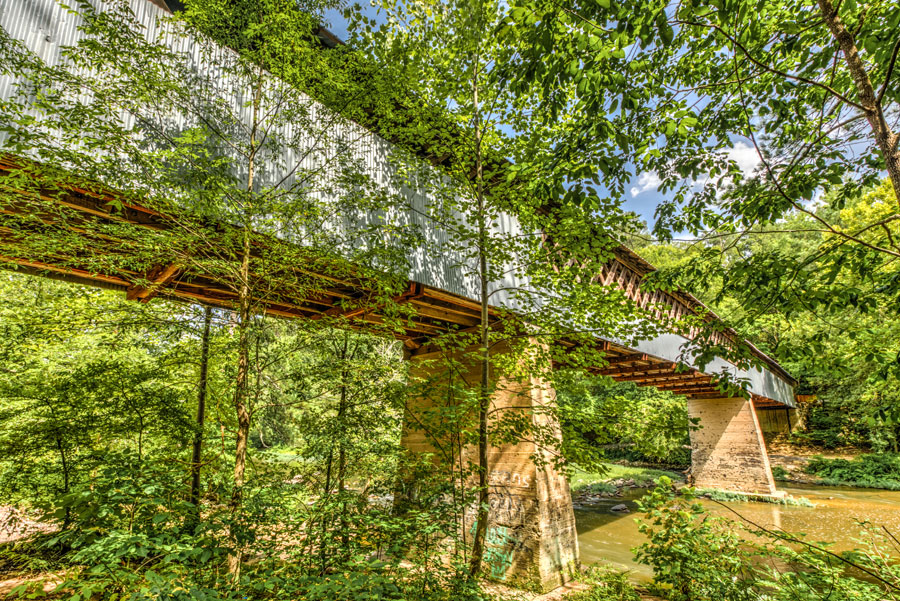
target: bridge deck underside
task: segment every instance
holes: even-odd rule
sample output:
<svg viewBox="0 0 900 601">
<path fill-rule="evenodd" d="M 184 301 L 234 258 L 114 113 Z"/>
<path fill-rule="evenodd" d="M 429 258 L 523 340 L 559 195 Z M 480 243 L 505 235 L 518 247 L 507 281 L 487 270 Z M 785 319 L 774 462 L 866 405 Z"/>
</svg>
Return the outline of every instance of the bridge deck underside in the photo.
<svg viewBox="0 0 900 601">
<path fill-rule="evenodd" d="M 155 211 L 137 204 L 127 203 L 114 209 L 110 197 L 69 187 L 63 194 L 48 191 L 59 211 L 25 227 L 18 218 L 29 211 L 27 195 L 21 194 L 22 202 L 5 200 L 0 206 L 0 262 L 24 272 L 35 273 L 72 282 L 123 290 L 128 299 L 145 302 L 156 296 L 232 309 L 236 306 L 237 292 L 234 284 L 194 269 L 187 269 L 174 263 L 157 265 L 141 271 L 117 268 L 114 273 L 94 270 L 73 255 L 36 257 L 22 251 L 24 239 L 31 235 L 45 235 L 54 228 L 67 234 L 77 233 L 94 253 L 122 253 L 125 245 L 114 237 L 91 235 L 96 228 L 79 228 L 79 224 L 113 222 L 161 231 L 171 227 L 171 220 Z M 269 290 L 262 304 L 263 310 L 274 316 L 311 319 L 342 318 L 355 327 L 377 329 L 387 323 L 379 304 L 366 304 L 370 294 L 363 280 L 320 273 L 321 285 L 301 297 L 289 290 Z M 390 300 L 413 308 L 409 316 L 394 322 L 388 331 L 414 353 L 436 337 L 452 332 L 475 330 L 480 324 L 480 305 L 473 300 L 410 280 L 405 291 Z M 609 363 L 595 371 L 616 381 L 654 387 L 693 398 L 714 398 L 723 395 L 711 377 L 691 367 L 598 338 L 597 343 Z M 18 167 L 10 157 L 0 157 L 0 180 Z M 615 275 L 629 273 L 621 263 L 606 267 L 601 277 L 612 279 Z M 618 284 L 632 296 L 641 295 L 636 282 L 627 276 Z M 756 406 L 781 403 L 754 395 Z M 15 197 L 15 191 L 5 189 L 6 198 Z M 499 311 L 491 309 L 491 318 L 497 320 Z"/>
</svg>

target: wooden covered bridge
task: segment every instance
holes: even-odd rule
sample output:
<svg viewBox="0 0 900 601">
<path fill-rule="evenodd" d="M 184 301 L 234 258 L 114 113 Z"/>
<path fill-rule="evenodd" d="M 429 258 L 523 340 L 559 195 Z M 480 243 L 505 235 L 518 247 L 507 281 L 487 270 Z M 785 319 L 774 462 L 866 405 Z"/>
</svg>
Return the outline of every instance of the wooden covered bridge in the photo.
<svg viewBox="0 0 900 601">
<path fill-rule="evenodd" d="M 0 261 L 8 267 L 79 283 L 121 290 L 129 300 L 148 301 L 157 296 L 234 309 L 236 290 L 221 278 L 183 262 L 158 263 L 151 269 L 100 269 L 89 258 L 49 251 L 42 255 L 22 252 L 27 240 L 39 237 L 69 237 L 99 253 L 116 256 L 134 248 L 133 237 L 125 240 L 113 234 L 97 235 L 107 224 L 163 233 L 174 227 L 174 218 L 133 200 L 122 202 L 113 190 L 101 191 L 65 184 L 53 190 L 21 185 L 30 170 L 41 170 L 33 156 L 0 155 Z M 685 360 L 682 350 L 695 332 L 667 332 L 648 340 L 626 343 L 613 337 L 597 339 L 606 357 L 598 372 L 615 380 L 656 387 L 687 397 L 689 414 L 700 421 L 701 428 L 691 433 L 693 481 L 698 486 L 769 495 L 777 494 L 754 407 L 765 405 L 793 406 L 793 379 L 775 361 L 749 346 L 757 367 L 742 369 L 717 358 L 702 372 Z M 499 578 L 526 573 L 548 588 L 567 580 L 578 560 L 576 531 L 567 482 L 548 464 L 537 468 L 531 458 L 537 450 L 532 442 L 491 448 L 491 514 L 489 543 L 492 574 Z M 459 267 L 464 261 L 439 232 L 431 237 L 439 252 L 411 257 L 406 291 L 391 300 L 413 309 L 395 336 L 404 342 L 408 359 L 415 361 L 442 352 L 428 343 L 445 333 L 479 326 L 480 316 L 476 281 Z M 275 316 L 307 319 L 340 316 L 364 325 L 384 323 L 381 307 L 360 302 L 368 294 L 358 279 L 317 274 L 328 282 L 314 293 L 299 297 L 287 289 L 269 291 L 260 308 Z M 61 49 L 78 41 L 77 17 L 53 0 L 10 0 L 0 16 L 0 26 L 48 64 L 60 61 Z M 703 306 L 687 293 L 641 290 L 642 279 L 654 268 L 623 246 L 595 277 L 605 285 L 616 286 L 638 305 L 673 320 L 697 313 Z M 377 181 L 388 181 L 397 161 L 391 143 L 351 122 L 336 126 L 351 130 L 355 154 Z M 553 403 L 553 392 L 545 382 L 535 380 L 504 389 L 493 398 L 494 406 Z M 128 0 L 135 15 L 153 32 L 166 11 L 148 0 Z M 749 395 L 723 398 L 714 376 L 724 370 L 745 383 Z M 435 199 L 427 190 L 411 191 L 409 221 L 415 222 Z M 410 422 L 404 427 L 403 442 L 412 451 L 429 451 L 428 440 Z M 36 199 L 53 202 L 54 209 L 26 219 Z M 15 78 L 1 78 L 0 99 L 15 95 Z M 718 332 L 718 344 L 737 340 L 733 331 Z M 497 288 L 528 286 L 528 281 L 497 282 Z M 509 308 L 504 293 L 493 296 L 497 309 Z M 463 379 L 478 381 L 478 367 L 471 364 Z M 516 220 L 508 216 L 498 227 L 516 230 Z M 313 264 L 295 266 L 298 272 L 316 269 Z"/>
</svg>

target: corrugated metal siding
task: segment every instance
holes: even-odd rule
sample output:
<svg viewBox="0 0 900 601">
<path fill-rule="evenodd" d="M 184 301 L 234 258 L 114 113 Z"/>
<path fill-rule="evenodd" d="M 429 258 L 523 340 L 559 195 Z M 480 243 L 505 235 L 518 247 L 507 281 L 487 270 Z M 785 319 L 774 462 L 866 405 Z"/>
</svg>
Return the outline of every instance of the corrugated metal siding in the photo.
<svg viewBox="0 0 900 601">
<path fill-rule="evenodd" d="M 417 226 L 425 240 L 424 244 L 408 251 L 409 279 L 470 298 L 477 298 L 479 288 L 472 258 L 455 244 L 451 235 L 427 216 L 441 209 L 441 194 L 446 194 L 446 180 L 428 165 L 354 123 L 338 117 L 324 107 L 306 97 L 312 121 L 320 125 L 317 131 L 303 131 L 299 122 L 287 123 L 272 133 L 285 141 L 270 154 L 262 185 L 275 183 L 285 176 L 284 187 L 297 185 L 297 177 L 285 173 L 286 166 L 300 164 L 303 173 L 317 173 L 315 182 L 326 188 L 338 175 L 335 159 L 340 148 L 349 148 L 353 159 L 361 164 L 365 173 L 388 194 L 400 195 L 407 205 L 375 214 L 340 215 L 330 220 L 331 227 L 346 234 L 345 244 L 353 245 L 352 233 L 357 226 L 382 219 L 400 226 Z M 170 25 L 159 20 L 168 14 L 147 0 L 127 0 L 139 23 L 145 26 L 148 39 L 154 39 L 160 33 L 168 47 L 189 57 L 200 77 L 195 93 L 196 101 L 230 97 L 233 113 L 240 114 L 245 123 L 250 123 L 249 92 L 240 81 L 225 76 L 225 66 L 235 58 L 230 50 L 219 48 L 204 52 L 204 46 L 175 33 Z M 76 43 L 80 36 L 80 17 L 69 12 L 54 0 L 0 0 L 0 25 L 13 37 L 23 41 L 27 47 L 49 65 L 57 65 L 62 60 L 61 49 Z M 791 386 L 769 372 L 739 370 L 729 366 L 737 377 L 749 379 L 754 392 L 789 404 L 793 402 Z M 493 285 L 492 304 L 515 309 L 514 300 L 508 289 L 528 288 L 529 282 L 507 269 L 505 275 Z M 673 361 L 678 359 L 684 338 L 671 334 L 640 344 L 641 350 Z M 494 233 L 517 235 L 522 231 L 515 218 L 503 214 L 493 227 Z M 15 93 L 15 82 L 9 77 L 0 77 L 0 97 L 8 98 Z M 191 126 L 184 114 L 173 114 L 169 116 L 178 127 Z M 312 191 L 321 200 L 329 200 L 327 189 Z M 126 128 L 134 125 L 134 118 L 124 114 L 122 120 Z M 95 0 L 92 5 L 102 11 L 110 3 Z M 716 368 L 729 367 L 723 361 Z M 414 177 L 405 176 L 412 170 Z"/>
<path fill-rule="evenodd" d="M 347 120 L 338 117 L 308 98 L 310 114 L 322 122 L 330 121 L 335 125 L 327 131 L 299 132 L 294 124 L 288 122 L 271 134 L 293 142 L 277 150 L 279 156 L 270 156 L 264 178 L 257 174 L 257 181 L 261 187 L 280 180 L 298 163 L 302 172 L 318 172 L 318 188 L 326 188 L 339 175 L 335 160 L 340 148 L 349 148 L 353 159 L 361 164 L 374 183 L 390 194 L 403 194 L 410 206 L 406 211 L 395 209 L 379 215 L 360 215 L 331 220 L 332 227 L 350 234 L 360 221 L 372 223 L 378 217 L 403 225 L 420 227 L 428 244 L 411 252 L 409 278 L 458 294 L 471 297 L 479 289 L 462 265 L 471 265 L 470 257 L 452 250 L 447 233 L 428 222 L 430 194 L 424 185 L 415 190 L 397 183 L 395 173 L 398 169 L 428 169 L 424 164 L 410 165 L 413 159 L 378 136 Z M 61 60 L 61 48 L 75 44 L 82 35 L 78 30 L 81 18 L 65 10 L 55 0 L 2 0 L 1 26 L 13 37 L 23 41 L 27 47 L 49 65 L 58 65 Z M 218 49 L 212 56 L 204 56 L 199 45 L 193 44 L 159 19 L 169 15 L 147 0 L 131 0 L 127 3 L 138 21 L 145 26 L 148 39 L 155 39 L 160 33 L 170 49 L 190 55 L 198 71 L 207 75 L 199 80 L 218 89 L 197 90 L 198 98 L 233 98 L 233 113 L 240 115 L 246 124 L 250 122 L 249 91 L 242 82 L 224 76 L 225 66 L 236 58 L 230 50 Z M 15 91 L 11 78 L 0 78 L 0 97 L 8 98 Z M 184 113 L 172 113 L 170 128 L 191 126 Z M 501 288 L 526 284 L 510 276 L 507 281 L 497 283 Z M 130 129 L 135 123 L 133 116 L 122 113 L 122 125 Z M 287 175 L 283 188 L 289 188 L 297 184 L 296 176 Z M 99 10 L 107 9 L 111 3 L 94 1 L 93 5 Z M 497 292 L 497 302 L 509 301 L 507 293 Z M 325 191 L 314 190 L 312 194 L 324 199 Z M 309 153 L 297 141 L 307 141 Z"/>
</svg>

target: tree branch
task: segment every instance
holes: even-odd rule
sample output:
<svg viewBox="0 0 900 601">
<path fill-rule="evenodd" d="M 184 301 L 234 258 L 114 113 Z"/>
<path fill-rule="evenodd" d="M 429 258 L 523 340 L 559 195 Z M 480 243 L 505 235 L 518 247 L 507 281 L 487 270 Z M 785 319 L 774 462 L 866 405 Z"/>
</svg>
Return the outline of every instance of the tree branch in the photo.
<svg viewBox="0 0 900 601">
<path fill-rule="evenodd" d="M 732 36 L 726 32 L 723 28 L 715 24 L 707 24 L 695 22 L 676 20 L 677 24 L 711 28 L 718 31 L 735 46 L 740 49 L 744 56 L 756 65 L 771 73 L 778 75 L 784 78 L 802 82 L 825 90 L 845 103 L 855 107 L 865 112 L 866 107 L 848 98 L 828 85 L 800 76 L 787 73 L 774 68 L 760 61 L 751 55 L 749 51 Z"/>
</svg>

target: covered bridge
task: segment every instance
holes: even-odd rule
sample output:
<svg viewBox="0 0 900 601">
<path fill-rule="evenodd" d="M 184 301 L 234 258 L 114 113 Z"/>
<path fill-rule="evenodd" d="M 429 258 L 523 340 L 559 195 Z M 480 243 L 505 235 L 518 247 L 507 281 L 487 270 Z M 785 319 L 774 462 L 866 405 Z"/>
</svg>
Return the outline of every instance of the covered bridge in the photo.
<svg viewBox="0 0 900 601">
<path fill-rule="evenodd" d="M 129 299 L 144 301 L 164 297 L 234 309 L 235 288 L 214 274 L 178 261 L 157 263 L 151 270 L 101 269 L 86 256 L 22 252 L 23 244 L 40 237 L 73 239 L 104 255 L 135 252 L 134 239 L 96 234 L 109 224 L 162 234 L 173 228 L 177 217 L 130 199 L 123 203 L 115 189 L 99 190 L 64 184 L 52 189 L 22 185 L 29 173 L 39 174 L 41 167 L 35 156 L 6 153 L 0 157 L 0 260 L 8 266 L 69 281 L 121 290 Z M 629 343 L 614 336 L 596 338 L 606 360 L 596 371 L 617 380 L 655 387 L 687 397 L 689 414 L 700 421 L 701 428 L 691 433 L 693 481 L 699 486 L 770 495 L 777 494 L 755 410 L 759 406 L 792 406 L 794 379 L 773 360 L 750 345 L 755 367 L 741 368 L 716 358 L 702 372 L 681 353 L 696 331 L 663 333 L 653 338 Z M 428 251 L 410 250 L 406 290 L 392 300 L 415 310 L 395 336 L 404 342 L 407 357 L 413 361 L 445 352 L 428 343 L 445 333 L 479 326 L 478 281 L 463 266 L 468 260 L 434 221 L 424 219 L 440 196 L 428 187 L 394 186 L 399 153 L 392 143 L 350 120 L 336 120 L 328 125 L 372 180 L 406 198 L 406 209 L 393 208 L 395 218 L 425 229 Z M 532 442 L 494 447 L 491 451 L 491 571 L 497 578 L 530 573 L 547 589 L 570 578 L 579 555 L 568 483 L 549 464 L 537 468 L 531 458 L 538 451 Z M 313 260 L 294 269 L 328 281 L 313 294 L 298 296 L 289 288 L 271 290 L 261 307 L 272 315 L 304 319 L 339 316 L 375 326 L 383 321 L 381 306 L 362 303 L 368 293 L 362 279 L 325 273 Z M 78 27 L 81 17 L 53 0 L 7 0 L 0 15 L 0 27 L 47 64 L 64 62 L 61 50 L 85 35 Z M 641 282 L 654 267 L 623 246 L 595 277 L 602 284 L 618 287 L 640 307 L 674 320 L 700 311 L 708 320 L 713 318 L 694 297 L 686 293 L 641 290 Z M 554 403 L 553 390 L 536 378 L 529 384 L 501 391 L 493 400 L 495 406 Z M 168 15 L 165 8 L 148 0 L 127 0 L 132 12 L 151 38 L 168 27 L 158 20 Z M 271 157 L 270 178 L 290 183 L 292 175 L 278 172 L 287 163 L 315 169 L 316 153 L 300 154 L 295 145 L 286 145 L 281 155 Z M 188 37 L 164 36 L 177 51 L 193 56 L 193 69 L 214 79 L 217 61 L 194 50 Z M 530 282 L 512 272 L 494 284 L 493 308 L 515 310 L 515 301 L 503 289 L 530 287 Z M 725 397 L 716 383 L 715 375 L 723 371 L 746 383 L 747 396 Z M 406 424 L 402 441 L 412 452 L 429 450 L 427 438 L 411 423 Z M 0 77 L 0 99 L 7 100 L 18 94 L 16 76 Z M 520 231 L 516 218 L 506 215 L 495 225 L 500 234 Z M 56 208 L 35 218 L 32 200 L 51 201 Z M 717 332 L 715 342 L 725 345 L 739 340 L 733 331 Z M 416 167 L 440 177 L 440 167 L 419 158 Z M 470 365 L 464 379 L 478 382 L 478 366 Z M 232 99 L 239 114 L 242 97 L 239 89 Z M 328 111 L 309 100 L 318 116 Z M 223 236 L 234 226 L 218 224 Z M 130 116 L 123 115 L 124 125 L 134 125 Z M 287 129 L 284 138 L 297 141 Z"/>
</svg>

